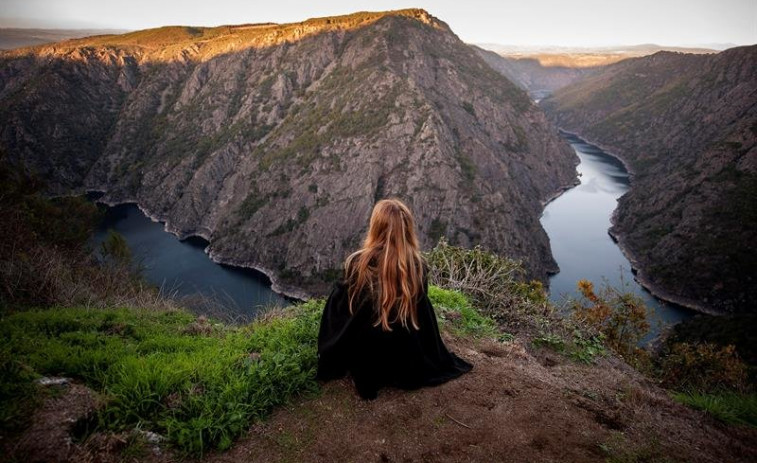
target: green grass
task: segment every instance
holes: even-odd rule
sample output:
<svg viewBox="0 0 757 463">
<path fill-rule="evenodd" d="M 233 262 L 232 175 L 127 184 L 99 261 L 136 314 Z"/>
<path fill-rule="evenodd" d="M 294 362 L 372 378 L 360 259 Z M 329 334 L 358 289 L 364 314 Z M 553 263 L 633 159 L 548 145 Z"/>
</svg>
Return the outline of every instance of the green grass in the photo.
<svg viewBox="0 0 757 463">
<path fill-rule="evenodd" d="M 0 394 L 4 424 L 14 422 L 25 409 L 18 405 L 32 401 L 35 395 L 29 380 L 38 374 L 74 377 L 103 394 L 106 401 L 97 418 L 98 427 L 115 431 L 139 426 L 165 435 L 180 451 L 200 455 L 212 448 L 224 449 L 256 419 L 262 418 L 275 406 L 286 402 L 291 395 L 318 391 L 315 379 L 317 334 L 322 302 L 312 301 L 290 310 L 293 316 L 272 318 L 241 327 L 214 325 L 204 334 L 194 334 L 195 317 L 184 312 L 148 311 L 136 309 L 94 310 L 71 308 L 17 313 L 0 320 L 0 334 L 6 341 L 0 349 L 0 368 L 3 373 Z"/>
<path fill-rule="evenodd" d="M 186 312 L 123 308 L 115 309 L 56 308 L 13 313 L 0 319 L 0 335 L 5 341 L 0 347 L 0 431 L 10 432 L 20 429 L 43 391 L 32 382 L 41 375 L 72 377 L 99 392 L 105 400 L 89 430 L 119 431 L 138 428 L 161 433 L 180 453 L 201 455 L 212 449 L 225 449 L 256 420 L 264 418 L 275 406 L 286 403 L 293 395 L 315 393 L 319 389 L 315 377 L 317 361 L 317 336 L 323 301 L 311 301 L 288 309 L 283 316 L 265 317 L 246 326 L 231 326 L 201 320 Z M 479 314 L 463 294 L 431 286 L 429 292 L 442 324 L 457 335 L 477 338 L 496 335 L 496 322 Z"/>
<path fill-rule="evenodd" d="M 736 424 L 749 426 L 757 428 L 757 394 L 740 394 L 731 392 L 722 393 L 680 392 L 673 394 L 674 399 L 681 403 L 685 404 L 694 408 L 702 410 L 727 423 L 732 424 Z"/>
<path fill-rule="evenodd" d="M 572 337 L 572 341 L 569 350 L 569 356 L 574 360 L 585 363 L 593 363 L 597 357 L 603 357 L 607 355 L 607 351 L 604 345 L 605 336 L 601 334 L 591 335 L 586 335 L 579 330 L 575 330 Z"/>
<path fill-rule="evenodd" d="M 490 318 L 479 313 L 471 304 L 470 300 L 461 292 L 443 289 L 430 285 L 428 293 L 430 299 L 436 311 L 437 317 L 441 325 L 447 327 L 452 333 L 462 337 L 480 338 L 485 337 L 495 337 L 497 333 L 497 326 L 495 321 Z"/>
<path fill-rule="evenodd" d="M 598 357 L 603 357 L 607 355 L 607 350 L 604 344 L 604 336 L 600 334 L 590 335 L 576 329 L 571 336 L 563 335 L 555 333 L 543 332 L 532 340 L 532 346 L 539 348 L 547 348 L 564 355 L 569 358 L 577 362 L 589 364 L 594 363 Z"/>
</svg>

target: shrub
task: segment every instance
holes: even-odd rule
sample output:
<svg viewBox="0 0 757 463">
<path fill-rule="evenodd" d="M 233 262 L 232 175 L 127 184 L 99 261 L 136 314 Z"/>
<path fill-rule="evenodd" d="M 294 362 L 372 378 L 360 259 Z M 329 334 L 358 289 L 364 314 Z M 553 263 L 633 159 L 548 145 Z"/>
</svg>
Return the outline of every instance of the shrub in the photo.
<svg viewBox="0 0 757 463">
<path fill-rule="evenodd" d="M 659 360 L 659 374 L 663 386 L 677 390 L 707 392 L 726 391 L 747 391 L 747 367 L 737 354 L 733 345 L 719 346 L 709 343 L 703 343 L 691 344 L 683 342 L 672 344 Z"/>
<path fill-rule="evenodd" d="M 647 320 L 648 309 L 640 298 L 630 293 L 620 291 L 607 285 L 598 295 L 594 290 L 593 284 L 586 280 L 580 280 L 577 285 L 582 296 L 581 300 L 572 301 L 569 307 L 572 311 L 572 318 L 580 325 L 602 334 L 610 347 L 617 352 L 630 358 L 642 354 L 637 346 L 640 340 L 646 335 L 650 326 Z"/>
<path fill-rule="evenodd" d="M 430 268 L 429 282 L 440 287 L 459 291 L 469 297 L 474 305 L 485 314 L 491 315 L 499 322 L 526 322 L 525 314 L 542 314 L 551 315 L 552 307 L 547 302 L 546 295 L 540 282 L 526 282 L 520 281 L 525 273 L 519 262 L 498 256 L 478 246 L 468 249 L 449 245 L 443 237 L 437 245 L 425 255 Z"/>
<path fill-rule="evenodd" d="M 41 193 L 43 185 L 38 179 L 31 178 L 7 164 L 0 155 L 0 218 L 0 232 L 7 239 L 0 241 L 0 310 L 17 310 L 29 307 L 84 305 L 114 306 L 126 303 L 149 307 L 170 307 L 171 303 L 161 296 L 155 288 L 147 285 L 128 263 L 128 249 L 119 237 L 111 235 L 103 250 L 112 257 L 106 266 L 94 259 L 88 245 L 88 241 L 101 216 L 96 205 L 82 197 L 45 198 Z"/>
</svg>

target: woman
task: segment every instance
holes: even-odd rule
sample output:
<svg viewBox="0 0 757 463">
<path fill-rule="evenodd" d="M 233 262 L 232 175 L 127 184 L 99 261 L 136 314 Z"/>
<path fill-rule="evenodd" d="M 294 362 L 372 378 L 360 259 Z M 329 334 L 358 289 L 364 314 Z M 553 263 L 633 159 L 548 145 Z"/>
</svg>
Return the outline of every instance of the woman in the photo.
<svg viewBox="0 0 757 463">
<path fill-rule="evenodd" d="M 342 377 L 349 372 L 361 397 L 373 400 L 382 386 L 393 386 L 409 389 L 440 384 L 457 377 L 470 370 L 472 366 L 447 350 L 441 339 L 433 308 L 427 296 L 428 283 L 411 212 L 403 203 L 395 199 L 378 201 L 372 212 L 369 229 L 362 248 L 345 259 L 345 280 L 336 284 L 325 306 L 321 322 L 318 344 L 318 378 L 325 380 Z"/>
</svg>

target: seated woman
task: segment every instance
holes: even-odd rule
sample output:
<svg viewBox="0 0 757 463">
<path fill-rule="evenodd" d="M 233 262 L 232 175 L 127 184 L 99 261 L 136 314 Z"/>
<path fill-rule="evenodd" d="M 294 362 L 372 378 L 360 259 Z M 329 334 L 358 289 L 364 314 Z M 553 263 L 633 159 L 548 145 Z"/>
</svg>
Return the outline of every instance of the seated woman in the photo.
<svg viewBox="0 0 757 463">
<path fill-rule="evenodd" d="M 380 200 L 374 207 L 363 247 L 345 260 L 345 280 L 336 284 L 325 306 L 321 322 L 318 343 L 318 379 L 327 380 L 342 377 L 349 372 L 361 397 L 368 399 L 376 398 L 378 390 L 386 385 L 409 389 L 437 385 L 457 377 L 471 370 L 472 365 L 448 351 L 441 339 L 433 307 L 427 296 L 428 287 L 426 270 L 420 251 L 413 217 L 406 205 L 396 199 Z"/>
</svg>

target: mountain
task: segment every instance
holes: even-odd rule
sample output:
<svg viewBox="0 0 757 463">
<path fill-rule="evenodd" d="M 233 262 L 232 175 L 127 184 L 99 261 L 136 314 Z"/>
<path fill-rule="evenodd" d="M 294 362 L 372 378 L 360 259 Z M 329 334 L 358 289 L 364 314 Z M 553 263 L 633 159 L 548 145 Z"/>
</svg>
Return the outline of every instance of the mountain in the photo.
<svg viewBox="0 0 757 463">
<path fill-rule="evenodd" d="M 604 147 L 624 160 L 634 174 L 631 191 L 620 199 L 612 231 L 639 272 L 638 278 L 660 296 L 685 305 L 711 311 L 755 311 L 757 304 L 757 46 L 730 49 L 711 56 L 665 52 L 620 62 L 585 80 L 559 90 L 541 104 L 557 125 Z"/>
<path fill-rule="evenodd" d="M 261 269 L 273 279 L 275 289 L 296 295 L 324 291 L 346 255 L 358 247 L 375 200 L 394 195 L 409 202 L 416 215 L 423 245 L 428 248 L 442 236 L 465 247 L 478 244 L 522 260 L 531 277 L 542 278 L 557 270 L 546 235 L 538 222 L 543 202 L 574 181 L 576 159 L 543 114 L 518 87 L 489 67 L 442 22 L 422 10 L 415 9 L 315 19 L 293 24 L 255 24 L 214 28 L 170 27 L 72 41 L 0 53 L 0 142 L 9 160 L 42 177 L 57 195 L 100 189 L 109 203 L 132 201 L 180 237 L 199 235 L 210 241 L 208 252 L 215 261 Z"/>
<path fill-rule="evenodd" d="M 492 67 L 529 92 L 535 100 L 540 100 L 560 88 L 582 80 L 599 72 L 607 66 L 626 59 L 650 55 L 660 51 L 671 51 L 702 54 L 715 53 L 716 50 L 705 48 L 666 47 L 650 44 L 610 47 L 556 47 L 538 46 L 528 47 L 491 44 L 472 46 Z"/>
<path fill-rule="evenodd" d="M 649 55 L 662 51 L 667 51 L 698 54 L 709 54 L 728 48 L 736 47 L 736 44 L 719 44 L 688 46 L 669 46 L 653 44 L 620 45 L 608 46 L 579 46 L 535 45 L 513 45 L 490 43 L 474 44 L 479 48 L 495 52 L 502 56 L 529 56 L 592 55 L 598 56 L 609 55 L 623 55 L 627 57 L 637 57 Z"/>
<path fill-rule="evenodd" d="M 504 56 L 492 51 L 472 46 L 477 53 L 494 69 L 528 92 L 533 99 L 538 101 L 552 93 L 557 89 L 578 81 L 597 72 L 606 62 L 606 58 L 600 58 L 597 65 L 593 62 L 587 66 L 576 66 L 574 62 L 560 62 L 556 65 L 548 66 L 542 63 L 540 56 Z M 570 55 L 559 55 L 562 60 L 570 60 Z M 620 60 L 613 57 L 613 62 Z"/>
</svg>

